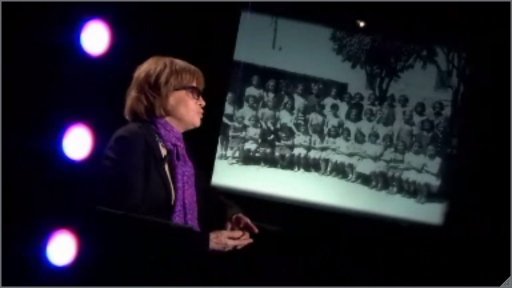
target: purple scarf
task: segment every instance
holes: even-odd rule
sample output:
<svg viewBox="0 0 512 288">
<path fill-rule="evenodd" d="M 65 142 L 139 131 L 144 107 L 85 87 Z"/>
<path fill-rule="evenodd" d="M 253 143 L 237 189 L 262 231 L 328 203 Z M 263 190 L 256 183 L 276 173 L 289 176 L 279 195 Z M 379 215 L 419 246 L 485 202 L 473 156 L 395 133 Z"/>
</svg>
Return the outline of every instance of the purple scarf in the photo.
<svg viewBox="0 0 512 288">
<path fill-rule="evenodd" d="M 160 137 L 168 151 L 171 164 L 170 170 L 176 183 L 173 183 L 175 190 L 175 205 L 174 212 L 172 216 L 172 222 L 178 224 L 192 227 L 196 231 L 200 230 L 197 218 L 197 212 L 196 193 L 194 168 L 187 154 L 184 143 L 183 135 L 164 118 L 159 118 L 154 120 L 154 124 Z"/>
</svg>

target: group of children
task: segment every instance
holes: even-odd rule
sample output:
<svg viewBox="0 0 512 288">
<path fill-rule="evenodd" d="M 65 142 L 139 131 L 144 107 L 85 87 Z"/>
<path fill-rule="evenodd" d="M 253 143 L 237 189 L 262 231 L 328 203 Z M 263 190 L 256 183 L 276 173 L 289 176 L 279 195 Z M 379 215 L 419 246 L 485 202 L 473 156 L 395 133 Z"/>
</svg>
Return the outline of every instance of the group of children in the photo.
<svg viewBox="0 0 512 288">
<path fill-rule="evenodd" d="M 428 195 L 436 193 L 440 185 L 441 153 L 446 132 L 447 118 L 443 113 L 443 102 L 434 102 L 431 113 L 427 113 L 424 102 L 418 102 L 412 109 L 407 106 L 409 100 L 406 95 L 400 95 L 398 108 L 394 103 L 394 95 L 388 96 L 384 102 L 379 104 L 371 93 L 366 103 L 361 92 L 354 95 L 347 93 L 339 100 L 335 87 L 327 97 L 322 97 L 317 94 L 306 98 L 302 93 L 304 86 L 299 83 L 293 95 L 276 92 L 272 85 L 276 82 L 267 82 L 266 89 L 258 89 L 258 78 L 253 77 L 252 85 L 248 87 L 243 95 L 243 106 L 237 110 L 235 103 L 235 94 L 230 92 L 227 98 L 221 131 L 219 158 L 227 160 L 231 163 L 259 165 L 296 171 L 306 171 L 339 178 L 351 182 L 360 183 L 378 191 L 386 190 L 390 193 L 399 193 L 407 197 L 415 197 L 418 202 L 425 203 Z M 318 92 L 313 84 L 312 93 Z"/>
</svg>

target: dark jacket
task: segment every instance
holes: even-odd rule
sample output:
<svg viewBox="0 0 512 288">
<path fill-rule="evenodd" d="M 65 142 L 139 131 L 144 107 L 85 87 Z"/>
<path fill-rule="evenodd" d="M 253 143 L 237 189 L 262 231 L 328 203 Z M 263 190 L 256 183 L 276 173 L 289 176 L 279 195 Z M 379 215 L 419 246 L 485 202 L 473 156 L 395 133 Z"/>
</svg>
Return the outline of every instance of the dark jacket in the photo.
<svg viewBox="0 0 512 288">
<path fill-rule="evenodd" d="M 128 242 L 123 249 L 129 249 L 131 254 L 137 251 L 146 256 L 160 254 L 169 249 L 183 254 L 207 251 L 209 242 L 209 230 L 213 229 L 211 222 L 211 216 L 220 214 L 224 221 L 235 213 L 239 212 L 238 208 L 231 203 L 222 198 L 211 189 L 203 189 L 204 181 L 197 183 L 198 214 L 201 232 L 197 232 L 192 229 L 172 224 L 170 220 L 174 208 L 171 202 L 171 186 L 165 170 L 165 161 L 160 150 L 156 135 L 156 130 L 151 124 L 143 122 L 132 122 L 117 130 L 108 144 L 103 162 L 103 185 L 99 192 L 97 211 L 100 216 L 100 221 L 109 242 Z"/>
</svg>

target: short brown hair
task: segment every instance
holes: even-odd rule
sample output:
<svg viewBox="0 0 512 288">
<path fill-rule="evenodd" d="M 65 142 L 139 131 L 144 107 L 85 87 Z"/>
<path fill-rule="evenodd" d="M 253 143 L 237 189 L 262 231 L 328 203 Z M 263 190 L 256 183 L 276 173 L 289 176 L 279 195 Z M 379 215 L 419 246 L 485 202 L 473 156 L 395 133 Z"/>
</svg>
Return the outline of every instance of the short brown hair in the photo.
<svg viewBox="0 0 512 288">
<path fill-rule="evenodd" d="M 127 92 L 124 113 L 125 118 L 130 121 L 134 121 L 149 120 L 153 118 L 166 116 L 164 106 L 167 100 L 168 95 L 177 88 L 182 86 L 189 85 L 195 81 L 198 87 L 202 90 L 204 87 L 204 77 L 202 72 L 196 67 L 182 60 L 170 57 L 157 56 L 153 56 L 137 67 Z"/>
</svg>

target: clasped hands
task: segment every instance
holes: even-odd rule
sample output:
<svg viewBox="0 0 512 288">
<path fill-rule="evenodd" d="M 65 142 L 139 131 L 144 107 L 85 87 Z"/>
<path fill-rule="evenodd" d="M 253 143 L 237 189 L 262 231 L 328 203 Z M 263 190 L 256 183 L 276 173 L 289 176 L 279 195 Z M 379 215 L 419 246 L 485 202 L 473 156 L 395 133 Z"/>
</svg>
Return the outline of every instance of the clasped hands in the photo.
<svg viewBox="0 0 512 288">
<path fill-rule="evenodd" d="M 209 236 L 209 246 L 210 250 L 219 251 L 227 251 L 240 249 L 252 243 L 253 241 L 251 234 L 255 234 L 260 233 L 258 229 L 247 216 L 239 213 L 231 217 L 227 222 L 224 230 L 219 230 L 211 232 Z"/>
</svg>

